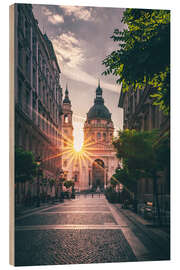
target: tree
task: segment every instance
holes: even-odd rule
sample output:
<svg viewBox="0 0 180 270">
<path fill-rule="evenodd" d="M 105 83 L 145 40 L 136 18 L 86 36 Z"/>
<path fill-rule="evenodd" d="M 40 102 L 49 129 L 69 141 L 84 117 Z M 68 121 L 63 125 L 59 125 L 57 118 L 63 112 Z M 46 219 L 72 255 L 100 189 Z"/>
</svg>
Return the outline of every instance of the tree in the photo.
<svg viewBox="0 0 180 270">
<path fill-rule="evenodd" d="M 21 148 L 16 148 L 15 151 L 15 183 L 29 181 L 33 179 L 33 177 L 35 177 L 37 173 L 37 165 L 35 161 L 35 159 L 32 153 L 33 152 L 26 151 Z"/>
<path fill-rule="evenodd" d="M 74 183 L 72 180 L 68 180 L 64 182 L 64 186 L 68 189 L 71 187 L 73 187 Z"/>
<path fill-rule="evenodd" d="M 119 131 L 119 136 L 113 140 L 113 144 L 117 152 L 117 157 L 124 160 L 123 161 L 124 168 L 117 171 L 115 176 L 119 181 L 136 194 L 137 181 L 142 177 L 149 178 L 153 178 L 153 190 L 154 204 L 157 208 L 159 220 L 160 222 L 160 217 L 159 204 L 157 190 L 157 180 L 159 176 L 158 173 L 168 167 L 169 167 L 170 153 L 169 133 L 165 134 L 160 138 L 158 130 L 148 131 L 143 131 L 129 130 Z"/>
<path fill-rule="evenodd" d="M 123 91 L 128 91 L 130 87 L 136 90 L 141 90 L 148 86 L 151 90 L 153 87 L 153 95 L 150 91 L 151 96 L 154 98 L 154 105 L 159 105 L 161 110 L 168 115 L 170 107 L 170 11 L 166 10 L 129 9 L 126 9 L 123 15 L 122 22 L 127 26 L 123 31 L 119 31 L 119 29 L 115 29 L 112 38 L 114 42 L 118 42 L 119 49 L 115 50 L 103 60 L 103 65 L 105 65 L 106 69 L 103 73 L 105 75 L 111 74 L 118 76 L 117 83 L 122 85 Z"/>
<path fill-rule="evenodd" d="M 150 170 L 151 168 L 155 166 L 155 164 L 154 151 L 152 147 L 153 143 L 157 140 L 158 136 L 158 132 L 157 130 L 149 131 L 140 131 L 125 129 L 127 130 L 121 131 L 120 130 L 118 138 L 114 138 L 113 144 L 115 147 L 117 151 L 117 157 L 121 159 L 122 158 L 123 158 L 123 162 L 129 170 L 136 170 L 141 171 L 142 174 L 143 172 L 143 168 L 146 168 L 146 170 Z"/>
<path fill-rule="evenodd" d="M 56 180 L 53 178 L 51 178 L 48 180 L 50 187 L 52 193 L 52 189 L 54 185 L 55 187 Z"/>
<path fill-rule="evenodd" d="M 124 165 L 124 168 L 116 169 L 116 171 L 114 175 L 113 174 L 114 184 L 115 182 L 117 183 L 117 180 L 121 183 L 131 196 L 135 196 L 133 195 L 136 194 L 137 190 L 136 191 L 137 183 L 137 179 L 138 181 L 139 177 L 137 177 L 137 172 L 134 170 L 129 171 L 126 165 Z M 116 181 L 114 180 L 116 179 Z"/>
<path fill-rule="evenodd" d="M 36 176 L 38 172 L 36 163 L 33 155 L 32 152 L 26 151 L 21 148 L 15 148 L 15 177 L 16 191 L 17 201 L 19 204 L 20 198 L 20 194 L 19 185 L 20 183 L 23 184 L 23 199 L 25 199 L 25 187 L 24 183 L 27 181 L 32 181 L 35 176 Z"/>
</svg>

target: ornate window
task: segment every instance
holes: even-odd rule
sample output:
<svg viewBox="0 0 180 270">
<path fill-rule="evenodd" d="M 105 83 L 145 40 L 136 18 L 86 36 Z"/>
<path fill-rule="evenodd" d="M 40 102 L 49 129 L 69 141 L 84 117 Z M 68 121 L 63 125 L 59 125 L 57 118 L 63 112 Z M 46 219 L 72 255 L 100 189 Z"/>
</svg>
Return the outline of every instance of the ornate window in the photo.
<svg viewBox="0 0 180 270">
<path fill-rule="evenodd" d="M 68 115 L 65 115 L 64 118 L 64 122 L 67 123 L 69 122 Z"/>
</svg>

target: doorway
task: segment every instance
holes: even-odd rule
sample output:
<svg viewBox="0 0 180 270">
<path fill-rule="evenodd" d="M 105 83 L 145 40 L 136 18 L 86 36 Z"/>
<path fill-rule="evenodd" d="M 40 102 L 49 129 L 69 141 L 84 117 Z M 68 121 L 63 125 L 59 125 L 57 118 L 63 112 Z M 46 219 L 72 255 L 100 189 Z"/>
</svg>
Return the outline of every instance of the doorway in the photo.
<svg viewBox="0 0 180 270">
<path fill-rule="evenodd" d="M 104 188 L 104 163 L 101 159 L 97 159 L 93 162 L 92 169 L 92 189 L 96 191 L 97 190 L 101 190 L 101 192 Z"/>
</svg>

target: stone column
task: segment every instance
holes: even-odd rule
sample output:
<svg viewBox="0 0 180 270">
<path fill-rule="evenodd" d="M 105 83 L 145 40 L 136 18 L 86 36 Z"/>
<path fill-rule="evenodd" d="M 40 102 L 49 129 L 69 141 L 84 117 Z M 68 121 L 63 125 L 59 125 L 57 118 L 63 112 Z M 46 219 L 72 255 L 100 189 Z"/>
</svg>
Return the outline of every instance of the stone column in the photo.
<svg viewBox="0 0 180 270">
<path fill-rule="evenodd" d="M 88 177 L 90 177 L 90 179 L 88 179 L 90 182 L 90 186 L 89 186 L 91 190 L 92 186 L 92 168 L 93 167 L 89 166 L 89 173 Z"/>
</svg>

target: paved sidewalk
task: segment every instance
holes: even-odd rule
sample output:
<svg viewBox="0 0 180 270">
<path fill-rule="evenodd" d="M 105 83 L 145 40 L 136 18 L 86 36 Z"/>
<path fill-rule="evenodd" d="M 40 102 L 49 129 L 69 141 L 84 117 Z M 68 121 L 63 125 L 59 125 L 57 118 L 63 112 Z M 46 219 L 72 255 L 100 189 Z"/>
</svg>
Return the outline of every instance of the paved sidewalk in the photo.
<svg viewBox="0 0 180 270">
<path fill-rule="evenodd" d="M 81 196 L 73 200 L 65 200 L 64 203 L 52 205 L 48 207 L 35 209 L 34 213 L 26 213 L 16 219 L 16 232 L 15 230 L 16 240 L 15 242 L 16 246 L 15 262 L 16 266 L 41 265 L 66 264 L 77 264 L 118 262 L 131 261 L 136 261 L 137 259 L 123 233 L 123 220 L 117 223 L 117 217 L 111 210 L 108 205 L 104 196 L 94 196 L 93 198 L 89 196 Z"/>
<path fill-rule="evenodd" d="M 169 260 L 169 253 L 168 249 L 169 245 L 168 239 L 157 229 L 153 229 L 149 226 L 147 226 L 145 221 L 129 210 L 121 209 L 119 205 L 110 204 L 103 195 L 94 197 L 81 195 L 73 199 L 67 199 L 62 203 L 48 204 L 21 212 L 21 215 L 16 218 L 15 233 L 15 262 L 16 266 L 44 265 L 65 264 L 76 264 L 122 262 L 139 261 L 148 261 Z"/>
<path fill-rule="evenodd" d="M 122 214 L 127 218 L 127 221 L 133 225 L 132 229 L 144 243 L 147 236 L 148 241 L 152 241 L 154 243 L 162 250 L 165 255 L 166 258 L 170 258 L 170 228 L 159 227 L 153 224 L 153 223 L 154 222 L 143 219 L 142 217 L 128 209 L 122 209 L 120 204 L 114 204 L 114 207 Z M 141 236 L 140 234 L 141 231 Z"/>
<path fill-rule="evenodd" d="M 16 210 L 15 211 L 15 216 L 17 217 L 26 215 L 26 214 L 35 212 L 40 210 L 45 209 L 48 207 L 58 205 L 56 204 L 60 204 L 61 203 L 57 201 L 56 203 L 56 200 L 53 204 L 52 202 L 41 203 L 39 207 L 37 207 L 34 203 L 34 205 L 29 207 L 27 206 L 28 207 L 22 206 L 18 206 Z"/>
<path fill-rule="evenodd" d="M 126 216 L 131 217 L 132 220 L 137 223 L 141 224 L 145 226 L 148 226 L 153 228 L 157 228 L 161 230 L 168 235 L 170 235 L 170 227 L 168 226 L 159 226 L 153 223 L 153 220 L 148 220 L 144 218 L 138 214 L 137 214 L 131 210 L 127 209 L 122 209 L 121 204 L 114 204 L 117 209 L 125 214 Z"/>
</svg>

